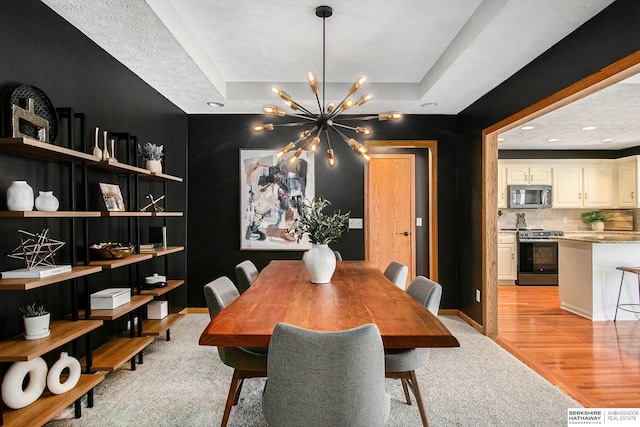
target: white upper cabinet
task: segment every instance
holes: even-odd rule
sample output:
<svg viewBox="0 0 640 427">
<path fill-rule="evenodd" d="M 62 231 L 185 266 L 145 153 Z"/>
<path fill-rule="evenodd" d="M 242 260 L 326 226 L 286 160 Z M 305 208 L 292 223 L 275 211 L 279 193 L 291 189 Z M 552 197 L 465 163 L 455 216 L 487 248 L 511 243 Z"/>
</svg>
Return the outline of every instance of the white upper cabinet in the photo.
<svg viewBox="0 0 640 427">
<path fill-rule="evenodd" d="M 562 208 L 582 208 L 582 168 L 578 167 L 554 167 L 553 172 L 552 203 L 553 207 Z"/>
<path fill-rule="evenodd" d="M 557 166 L 553 167 L 553 178 L 552 201 L 553 207 L 558 208 L 609 208 L 614 206 L 613 199 L 613 184 L 614 170 L 613 166 L 594 166 L 589 167 Z"/>
<path fill-rule="evenodd" d="M 505 166 L 499 162 L 498 165 L 498 181 L 497 190 L 498 204 L 498 208 L 506 208 L 508 199 L 506 177 L 506 166 Z"/>
<path fill-rule="evenodd" d="M 598 166 L 596 167 L 587 167 L 583 168 L 583 188 L 584 192 L 583 199 L 583 207 L 609 208 L 614 206 L 613 199 L 613 182 L 614 170 L 613 166 Z"/>
<path fill-rule="evenodd" d="M 635 155 L 630 158 L 625 159 L 617 163 L 617 185 L 618 207 L 624 207 L 634 208 L 638 207 L 637 194 L 637 167 L 638 159 Z"/>
<path fill-rule="evenodd" d="M 550 166 L 531 166 L 526 164 L 510 163 L 507 166 L 507 185 L 552 185 L 552 171 Z"/>
</svg>

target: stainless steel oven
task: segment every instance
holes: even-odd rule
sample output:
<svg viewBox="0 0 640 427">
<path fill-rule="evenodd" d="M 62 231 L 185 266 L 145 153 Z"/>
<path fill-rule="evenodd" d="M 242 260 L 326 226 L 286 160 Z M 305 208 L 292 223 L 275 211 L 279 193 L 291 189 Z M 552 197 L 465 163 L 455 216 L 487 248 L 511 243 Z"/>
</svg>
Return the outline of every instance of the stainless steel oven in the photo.
<svg viewBox="0 0 640 427">
<path fill-rule="evenodd" d="M 558 249 L 557 240 L 551 238 L 554 236 L 563 236 L 563 231 L 531 230 L 521 230 L 517 232 L 518 242 L 517 285 L 558 285 Z"/>
</svg>

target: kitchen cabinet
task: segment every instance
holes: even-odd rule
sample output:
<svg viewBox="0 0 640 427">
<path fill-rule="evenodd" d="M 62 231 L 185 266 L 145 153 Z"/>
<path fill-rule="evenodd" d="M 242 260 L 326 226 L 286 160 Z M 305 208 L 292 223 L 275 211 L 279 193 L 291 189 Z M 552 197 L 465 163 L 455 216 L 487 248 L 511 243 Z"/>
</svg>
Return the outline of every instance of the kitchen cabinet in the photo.
<svg viewBox="0 0 640 427">
<path fill-rule="evenodd" d="M 630 158 L 626 158 L 622 161 L 618 162 L 617 167 L 617 185 L 618 207 L 628 207 L 633 208 L 638 207 L 637 196 L 637 164 L 638 160 L 636 156 Z"/>
<path fill-rule="evenodd" d="M 498 184 L 497 186 L 498 208 L 507 208 L 508 206 L 507 202 L 508 198 L 506 178 L 507 171 L 507 167 L 499 162 L 498 167 Z"/>
<path fill-rule="evenodd" d="M 497 267 L 498 271 L 498 280 L 507 280 L 514 281 L 517 277 L 517 261 L 516 238 L 515 233 L 498 233 L 498 263 Z"/>
<path fill-rule="evenodd" d="M 506 174 L 507 185 L 552 185 L 552 167 L 542 165 L 536 166 L 532 166 L 525 164 L 511 163 L 507 165 Z"/>
<path fill-rule="evenodd" d="M 613 166 L 606 165 L 598 166 L 595 165 L 587 167 L 565 166 L 558 166 L 553 168 L 553 178 L 552 201 L 554 208 L 608 208 L 613 207 L 613 176 L 614 178 Z"/>
</svg>

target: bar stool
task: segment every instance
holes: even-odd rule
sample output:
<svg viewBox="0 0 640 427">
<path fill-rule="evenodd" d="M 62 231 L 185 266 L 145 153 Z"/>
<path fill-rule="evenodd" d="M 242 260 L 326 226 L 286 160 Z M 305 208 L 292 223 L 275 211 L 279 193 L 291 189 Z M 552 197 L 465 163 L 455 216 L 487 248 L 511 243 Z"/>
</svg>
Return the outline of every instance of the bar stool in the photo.
<svg viewBox="0 0 640 427">
<path fill-rule="evenodd" d="M 616 308 L 614 316 L 614 322 L 616 321 L 618 309 L 634 313 L 640 314 L 640 311 L 639 311 L 624 307 L 636 307 L 640 308 L 640 267 L 632 267 L 620 266 L 615 269 L 622 271 L 619 292 L 617 300 Z M 620 304 L 620 299 L 623 283 L 625 272 L 636 274 L 638 279 L 638 286 L 639 298 L 638 296 L 639 304 Z"/>
</svg>

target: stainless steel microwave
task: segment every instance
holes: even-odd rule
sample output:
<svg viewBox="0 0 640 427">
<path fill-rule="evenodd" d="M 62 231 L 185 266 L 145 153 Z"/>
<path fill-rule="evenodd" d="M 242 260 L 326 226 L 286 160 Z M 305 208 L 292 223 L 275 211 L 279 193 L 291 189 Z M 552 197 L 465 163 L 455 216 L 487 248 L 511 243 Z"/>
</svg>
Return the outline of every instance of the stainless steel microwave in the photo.
<svg viewBox="0 0 640 427">
<path fill-rule="evenodd" d="M 551 208 L 552 206 L 551 196 L 552 186 L 548 185 L 508 185 L 509 199 L 508 208 Z"/>
</svg>

